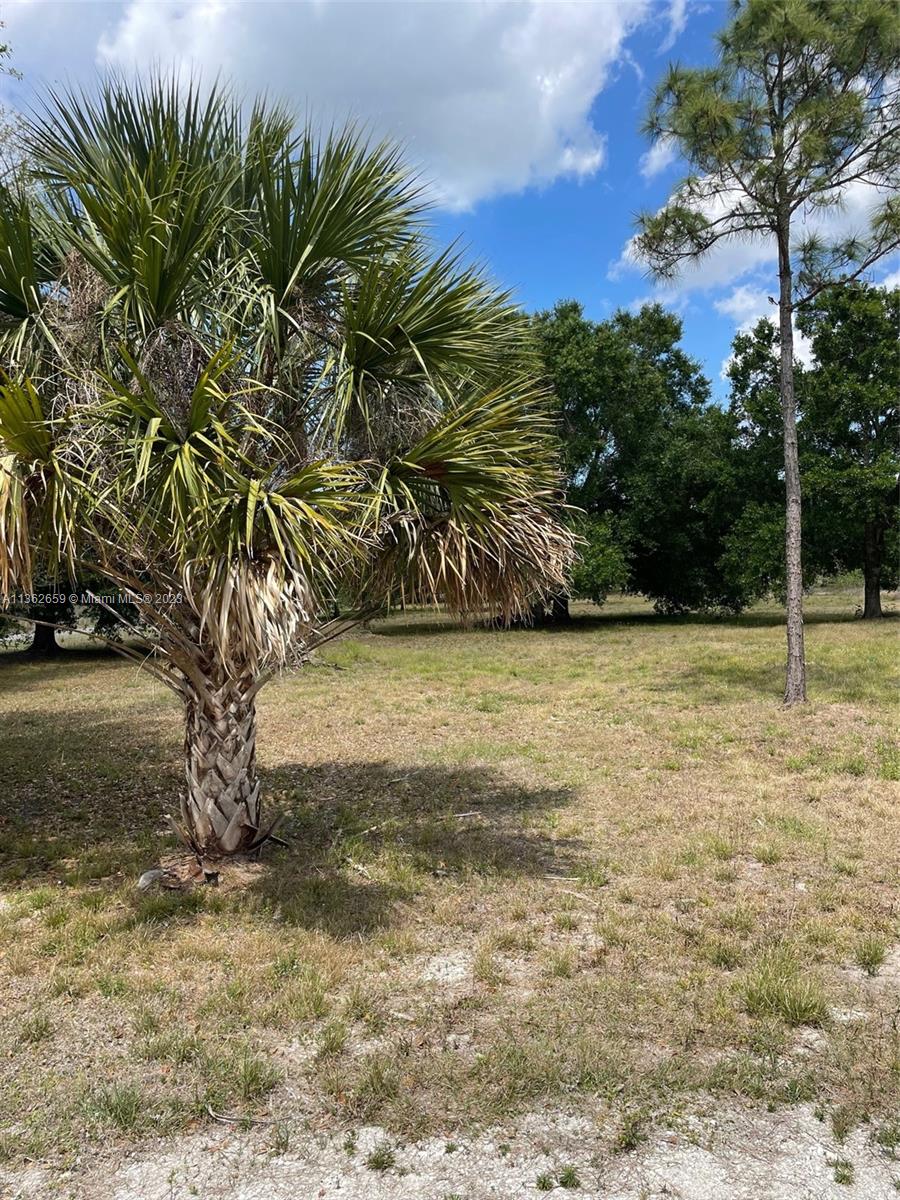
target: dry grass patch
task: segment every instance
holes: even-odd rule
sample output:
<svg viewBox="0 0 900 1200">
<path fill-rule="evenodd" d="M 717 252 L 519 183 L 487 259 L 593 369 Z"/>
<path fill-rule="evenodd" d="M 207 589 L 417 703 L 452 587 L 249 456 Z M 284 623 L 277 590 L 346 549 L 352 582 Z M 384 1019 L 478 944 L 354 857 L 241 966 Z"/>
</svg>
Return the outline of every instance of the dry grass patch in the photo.
<svg viewBox="0 0 900 1200">
<path fill-rule="evenodd" d="M 883 973 L 897 935 L 898 835 L 894 624 L 846 620 L 857 599 L 825 592 L 813 598 L 808 627 L 812 704 L 799 712 L 779 709 L 783 631 L 775 609 L 759 609 L 736 621 L 664 620 L 633 599 L 579 612 L 569 631 L 459 631 L 427 614 L 401 616 L 332 647 L 323 663 L 263 692 L 260 746 L 267 796 L 285 812 L 291 850 L 274 850 L 241 887 L 139 895 L 134 880 L 172 848 L 163 825 L 179 789 L 179 713 L 166 694 L 116 660 L 78 650 L 39 668 L 11 654 L 0 663 L 0 770 L 6 784 L 0 867 L 0 1153 L 67 1160 L 104 1138 L 135 1139 L 209 1121 L 210 1115 L 269 1120 L 283 1141 L 294 1123 L 380 1123 L 400 1136 L 506 1120 L 528 1107 L 566 1103 L 606 1104 L 615 1145 L 626 1150 L 698 1088 L 780 1104 L 807 1100 L 889 1131 L 900 1077 L 900 1046 Z"/>
</svg>

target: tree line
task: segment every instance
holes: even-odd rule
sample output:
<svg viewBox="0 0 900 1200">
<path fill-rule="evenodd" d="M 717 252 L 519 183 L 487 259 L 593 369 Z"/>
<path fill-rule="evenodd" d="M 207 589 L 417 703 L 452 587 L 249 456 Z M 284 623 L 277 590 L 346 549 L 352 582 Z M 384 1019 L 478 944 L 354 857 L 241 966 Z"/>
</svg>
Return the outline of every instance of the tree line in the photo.
<svg viewBox="0 0 900 1200">
<path fill-rule="evenodd" d="M 740 611 L 766 594 L 784 597 L 787 590 L 779 330 L 768 319 L 736 337 L 727 371 L 731 394 L 725 404 L 712 402 L 710 382 L 681 345 L 681 321 L 655 303 L 601 322 L 590 321 L 572 299 L 534 316 L 532 326 L 549 385 L 556 397 L 570 504 L 581 514 L 573 519 L 584 541 L 573 575 L 573 593 L 601 603 L 610 591 L 622 589 L 649 597 L 660 612 Z M 809 340 L 812 357 L 808 364 L 795 363 L 798 451 L 807 494 L 803 527 L 803 577 L 806 584 L 847 571 L 863 571 L 865 583 L 864 617 L 881 616 L 880 590 L 898 585 L 897 492 L 900 377 L 900 292 L 852 282 L 824 289 L 798 316 L 798 328 Z"/>
</svg>

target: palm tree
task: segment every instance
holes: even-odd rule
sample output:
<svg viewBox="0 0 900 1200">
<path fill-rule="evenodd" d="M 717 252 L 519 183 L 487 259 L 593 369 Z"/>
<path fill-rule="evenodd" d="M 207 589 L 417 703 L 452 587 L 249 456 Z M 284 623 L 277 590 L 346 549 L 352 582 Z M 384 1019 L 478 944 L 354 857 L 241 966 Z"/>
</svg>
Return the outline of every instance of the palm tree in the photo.
<svg viewBox="0 0 900 1200">
<path fill-rule="evenodd" d="M 533 380 L 524 324 L 507 299 L 453 251 L 435 254 L 426 239 L 423 196 L 394 146 L 370 144 L 350 127 L 319 138 L 277 106 L 258 103 L 248 115 L 228 92 L 158 77 L 138 86 L 110 79 L 90 93 L 52 95 L 25 127 L 28 175 L 0 191 L 0 554 L 0 592 L 27 591 L 34 573 L 99 577 L 132 604 L 140 619 L 119 649 L 177 692 L 184 704 L 186 786 L 178 829 L 200 862 L 257 849 L 273 829 L 262 813 L 256 765 L 256 696 L 274 671 L 297 662 L 340 625 L 329 619 L 337 596 L 358 615 L 397 600 L 440 603 L 465 618 L 482 612 L 510 620 L 563 585 L 571 541 L 558 519 L 557 452 L 544 395 Z"/>
</svg>

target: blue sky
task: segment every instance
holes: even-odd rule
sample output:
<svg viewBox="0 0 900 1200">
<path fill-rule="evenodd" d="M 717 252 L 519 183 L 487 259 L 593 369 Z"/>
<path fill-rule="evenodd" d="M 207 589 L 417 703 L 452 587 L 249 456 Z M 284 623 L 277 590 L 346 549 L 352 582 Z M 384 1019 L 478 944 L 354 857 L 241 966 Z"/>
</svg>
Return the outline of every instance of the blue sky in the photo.
<svg viewBox="0 0 900 1200">
<path fill-rule="evenodd" d="M 654 285 L 641 270 L 617 271 L 613 270 L 634 227 L 635 213 L 662 205 L 679 174 L 677 163 L 649 179 L 640 172 L 641 160 L 650 145 L 639 130 L 654 86 L 668 62 L 674 59 L 691 65 L 707 61 L 714 55 L 714 34 L 727 17 L 727 3 L 717 0 L 689 11 L 686 27 L 669 48 L 661 50 L 670 37 L 664 24 L 639 28 L 627 42 L 632 60 L 619 63 L 614 77 L 591 105 L 590 120 L 607 135 L 607 157 L 601 171 L 582 179 L 563 178 L 545 186 L 481 202 L 470 211 L 441 214 L 437 227 L 444 237 L 462 236 L 476 254 L 490 264 L 494 273 L 529 310 L 551 307 L 557 299 L 579 299 L 589 317 L 600 320 L 655 293 Z M 704 364 L 713 382 L 720 386 L 719 373 L 735 332 L 735 320 L 714 310 L 707 295 L 673 297 L 670 303 L 682 313 L 685 347 Z"/>
<path fill-rule="evenodd" d="M 21 107 L 47 84 L 88 84 L 102 70 L 142 71 L 155 64 L 178 66 L 210 78 L 221 72 L 246 95 L 268 90 L 323 125 L 355 116 L 375 133 L 399 139 L 434 191 L 436 235 L 445 242 L 459 237 L 528 310 L 550 306 L 558 299 L 577 298 L 594 319 L 656 297 L 683 316 L 685 346 L 701 361 L 720 398 L 726 391 L 720 375 L 735 332 L 773 310 L 767 299 L 774 289 L 774 249 L 769 243 L 721 245 L 702 267 L 663 290 L 625 257 L 636 211 L 661 205 L 679 176 L 679 165 L 664 155 L 647 160 L 648 144 L 638 132 L 654 84 L 673 57 L 693 65 L 713 60 L 715 32 L 729 17 L 726 0 L 0 0 L 0 12 L 23 82 L 0 78 L 0 102 Z M 857 188 L 836 220 L 844 232 L 863 223 L 870 198 Z M 900 275 L 892 262 L 875 276 Z"/>
</svg>

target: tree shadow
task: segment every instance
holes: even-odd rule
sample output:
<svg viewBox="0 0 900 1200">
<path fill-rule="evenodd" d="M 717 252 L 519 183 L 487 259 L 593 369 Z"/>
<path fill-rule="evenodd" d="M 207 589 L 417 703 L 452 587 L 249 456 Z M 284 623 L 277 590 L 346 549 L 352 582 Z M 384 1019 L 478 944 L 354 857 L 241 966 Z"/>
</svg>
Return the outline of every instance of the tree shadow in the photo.
<svg viewBox="0 0 900 1200">
<path fill-rule="evenodd" d="M 753 699 L 764 697 L 774 701 L 780 699 L 784 691 L 784 665 L 776 655 L 767 663 L 703 662 L 681 671 L 667 681 L 659 685 L 658 690 L 696 697 L 705 703 L 732 702 L 740 698 Z"/>
<path fill-rule="evenodd" d="M 565 789 L 516 783 L 480 765 L 405 764 L 387 761 L 337 761 L 314 765 L 291 763 L 260 771 L 268 808 L 283 812 L 284 847 L 267 846 L 262 858 L 264 868 L 247 884 L 251 900 L 283 921 L 347 936 L 387 925 L 396 902 L 413 898 L 428 876 L 454 881 L 469 875 L 518 876 L 571 871 L 581 849 L 577 843 L 549 840 L 534 830 L 533 816 L 568 803 Z M 147 721 L 138 706 L 125 717 L 99 718 L 96 711 L 68 706 L 60 711 L 4 713 L 0 743 L 0 777 L 7 783 L 0 818 L 0 887 L 78 886 L 114 889 L 132 881 L 177 844 L 166 828 L 166 815 L 176 812 L 182 777 L 178 744 L 161 727 L 158 708 Z M 193 903 L 135 894 L 131 922 L 152 924 L 172 906 L 189 916 Z"/>
<path fill-rule="evenodd" d="M 78 645 L 61 647 L 56 655 L 46 657 L 29 655 L 28 646 L 5 646 L 0 649 L 0 692 L 25 692 L 38 685 L 45 686 L 49 675 L 54 672 L 63 673 L 72 668 L 96 666 L 103 667 L 124 663 L 126 658 L 114 650 L 108 643 L 94 641 Z"/>
<path fill-rule="evenodd" d="M 283 920 L 308 926 L 313 925 L 338 935 L 373 928 L 384 922 L 393 903 L 414 897 L 424 877 L 446 878 L 451 885 L 474 874 L 498 878 L 571 873 L 576 867 L 583 848 L 578 840 L 549 839 L 534 829 L 534 816 L 569 803 L 570 793 L 564 788 L 518 784 L 483 766 L 403 765 L 388 761 L 342 761 L 311 766 L 292 764 L 264 773 L 264 785 L 277 801 L 285 798 L 283 831 L 289 844 L 269 856 L 269 867 L 254 889 L 263 902 L 276 905 Z"/>
<path fill-rule="evenodd" d="M 750 629 L 781 628 L 785 622 L 784 614 L 768 610 L 731 614 L 699 613 L 667 614 L 650 610 L 625 613 L 608 612 L 598 608 L 596 612 L 574 612 L 568 622 L 535 626 L 518 625 L 507 628 L 487 620 L 472 627 L 479 633 L 510 637 L 559 636 L 619 628 L 668 628 L 684 626 L 731 627 Z M 419 636 L 430 637 L 459 633 L 463 627 L 450 620 L 423 620 L 412 617 L 394 617 L 387 621 L 372 621 L 369 630 L 373 635 L 386 638 Z M 805 625 L 826 625 L 859 622 L 859 617 L 852 611 L 806 613 L 804 620 Z M 899 613 L 886 613 L 882 620 L 900 619 Z"/>
</svg>

